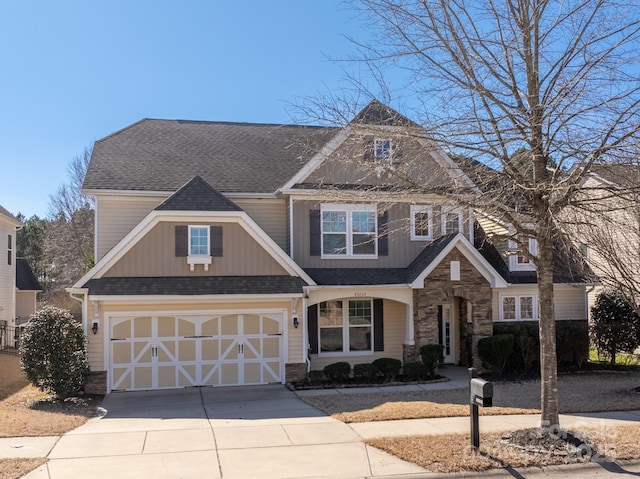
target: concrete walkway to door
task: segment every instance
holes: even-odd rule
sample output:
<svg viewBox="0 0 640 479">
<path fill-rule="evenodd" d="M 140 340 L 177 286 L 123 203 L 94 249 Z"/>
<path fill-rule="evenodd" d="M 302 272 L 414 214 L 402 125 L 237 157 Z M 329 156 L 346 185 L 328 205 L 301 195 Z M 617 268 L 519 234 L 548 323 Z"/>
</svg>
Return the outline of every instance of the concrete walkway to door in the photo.
<svg viewBox="0 0 640 479">
<path fill-rule="evenodd" d="M 49 462 L 24 477 L 31 479 L 64 479 L 89 477 L 93 479 L 164 478 L 312 478 L 316 477 L 359 478 L 425 472 L 422 468 L 365 445 L 360 437 L 347 425 L 329 417 L 300 400 L 295 394 L 282 385 L 250 387 L 210 388 L 147 392 L 113 393 L 104 398 L 105 416 L 93 419 L 58 439 L 48 456 Z"/>
</svg>

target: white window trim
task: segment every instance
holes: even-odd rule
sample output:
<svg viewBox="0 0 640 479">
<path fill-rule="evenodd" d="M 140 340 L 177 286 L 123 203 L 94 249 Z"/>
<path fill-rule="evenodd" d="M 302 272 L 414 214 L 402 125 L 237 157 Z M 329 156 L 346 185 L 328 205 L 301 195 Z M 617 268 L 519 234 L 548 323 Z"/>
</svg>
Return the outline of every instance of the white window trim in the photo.
<svg viewBox="0 0 640 479">
<path fill-rule="evenodd" d="M 441 213 L 441 234 L 446 236 L 446 219 L 447 215 L 452 213 L 454 214 L 458 213 L 458 232 L 464 234 L 464 218 L 462 209 L 455 207 L 443 207 Z"/>
<path fill-rule="evenodd" d="M 374 349 L 375 340 L 374 319 L 373 300 L 360 298 L 348 298 L 344 299 L 326 300 L 329 301 L 342 301 L 342 310 L 343 320 L 341 328 L 342 329 L 343 351 L 329 352 L 321 352 L 322 347 L 320 333 L 321 329 L 330 328 L 336 328 L 339 326 L 328 326 L 324 328 L 320 326 L 320 314 L 319 309 L 320 303 L 317 304 L 318 312 L 318 327 L 317 331 L 318 345 L 318 357 L 354 356 L 370 356 L 375 354 Z M 364 351 L 350 351 L 346 350 L 349 345 L 349 331 L 351 327 L 359 327 L 349 325 L 349 301 L 363 301 L 368 300 L 371 304 L 371 322 L 370 326 L 371 332 L 371 345 L 370 350 Z"/>
<path fill-rule="evenodd" d="M 209 270 L 209 266 L 212 262 L 211 251 L 211 238 L 210 227 L 206 225 L 188 225 L 188 240 L 187 246 L 188 250 L 187 263 L 190 267 L 190 271 L 194 271 L 194 266 L 199 264 L 204 265 L 204 270 L 207 271 Z M 192 229 L 199 228 L 206 229 L 207 233 L 207 253 L 195 255 L 191 253 L 191 243 Z"/>
<path fill-rule="evenodd" d="M 507 293 L 499 295 L 499 321 L 538 321 L 538 298 L 537 294 L 505 294 Z M 533 318 L 529 319 L 521 319 L 521 306 L 520 304 L 521 298 L 526 298 L 532 298 L 533 308 L 532 315 L 533 313 Z M 505 319 L 504 314 L 504 298 L 515 298 L 516 304 L 516 319 Z"/>
<path fill-rule="evenodd" d="M 321 205 L 321 218 L 320 237 L 321 258 L 326 259 L 378 259 L 378 229 L 377 204 L 338 204 L 328 203 Z M 324 243 L 323 239 L 324 233 L 322 226 L 323 213 L 327 211 L 333 211 L 346 212 L 346 220 L 347 224 L 346 231 L 346 254 L 328 254 L 324 253 Z M 374 237 L 373 243 L 375 250 L 375 254 L 353 254 L 353 237 L 352 212 L 373 212 L 375 220 L 375 231 L 372 233 Z"/>
<path fill-rule="evenodd" d="M 373 151 L 374 160 L 383 164 L 391 164 L 393 161 L 393 141 L 389 138 L 375 138 L 374 141 L 374 153 Z M 376 154 L 378 149 L 377 147 L 378 143 L 383 143 L 389 142 L 389 149 L 388 158 L 379 158 Z"/>
<path fill-rule="evenodd" d="M 411 241 L 420 241 L 429 240 L 433 239 L 433 210 L 432 206 L 426 205 L 411 205 L 410 208 L 411 232 Z M 416 213 L 428 213 L 428 236 L 420 235 L 416 235 L 415 232 L 416 223 L 415 218 Z"/>
<path fill-rule="evenodd" d="M 510 271 L 535 271 L 536 269 L 534 263 L 528 257 L 529 261 L 526 263 L 522 263 L 518 262 L 518 257 L 523 257 L 524 255 L 514 254 L 509 257 L 509 267 Z M 528 238 L 528 250 L 533 256 L 537 256 L 537 240 L 533 238 Z M 509 244 L 509 248 L 514 250 L 518 248 L 518 246 L 516 242 L 510 239 Z"/>
</svg>

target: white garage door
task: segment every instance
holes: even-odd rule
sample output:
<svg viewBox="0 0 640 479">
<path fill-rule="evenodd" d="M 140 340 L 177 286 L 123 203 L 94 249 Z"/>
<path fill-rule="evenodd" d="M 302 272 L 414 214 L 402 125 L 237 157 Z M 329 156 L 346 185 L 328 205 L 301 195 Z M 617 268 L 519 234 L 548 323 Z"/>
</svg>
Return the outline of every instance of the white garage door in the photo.
<svg viewBox="0 0 640 479">
<path fill-rule="evenodd" d="M 141 315 L 110 318 L 110 390 L 140 390 L 202 386 L 246 385 L 282 382 L 283 366 L 281 360 L 282 340 L 281 329 L 283 313 L 262 314 L 256 313 L 233 313 L 213 315 Z"/>
</svg>

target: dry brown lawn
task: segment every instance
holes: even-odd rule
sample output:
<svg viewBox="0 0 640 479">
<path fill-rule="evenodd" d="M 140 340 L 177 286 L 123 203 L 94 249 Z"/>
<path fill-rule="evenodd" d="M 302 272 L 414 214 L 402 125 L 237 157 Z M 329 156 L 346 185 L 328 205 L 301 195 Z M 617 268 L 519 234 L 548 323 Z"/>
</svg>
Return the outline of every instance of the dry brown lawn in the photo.
<svg viewBox="0 0 640 479">
<path fill-rule="evenodd" d="M 554 454 L 539 450 L 534 452 L 515 447 L 499 433 L 481 434 L 481 454 L 477 454 L 472 451 L 468 434 L 454 434 L 431 436 L 415 436 L 378 438 L 366 441 L 370 445 L 393 454 L 402 459 L 419 465 L 432 472 L 447 473 L 467 471 L 482 471 L 495 468 L 508 467 L 518 468 L 568 464 L 584 462 L 588 460 L 579 455 L 575 449 L 567 448 L 564 455 Z M 587 438 L 591 450 L 596 456 L 592 459 L 607 460 L 623 460 L 640 458 L 640 424 L 603 429 L 591 428 L 573 432 L 577 435 Z"/>
<path fill-rule="evenodd" d="M 98 403 L 91 398 L 81 400 L 75 399 L 68 399 L 62 404 L 51 400 L 49 396 L 30 385 L 21 372 L 18 357 L 0 354 L 0 437 L 43 436 L 60 435 L 81 425 L 94 415 Z M 28 459 L 23 457 L 15 459 L 0 459 L 0 479 L 9 479 L 18 478 L 45 462 L 45 458 Z"/>
<path fill-rule="evenodd" d="M 465 416 L 469 415 L 468 390 L 457 389 L 436 391 L 348 394 L 304 397 L 305 401 L 344 422 L 360 422 L 423 418 Z M 640 410 L 640 395 L 631 390 L 640 386 L 640 372 L 606 372 L 559 376 L 559 399 L 561 413 L 633 410 Z M 540 380 L 517 382 L 498 382 L 494 384 L 494 408 L 482 408 L 481 414 L 494 415 L 538 413 L 540 406 Z"/>
<path fill-rule="evenodd" d="M 481 441 L 484 455 L 474 454 L 469 447 L 469 434 L 457 434 L 377 438 L 366 443 L 435 472 L 479 471 L 507 466 L 516 467 L 542 466 L 584 461 L 576 453 L 563 456 L 521 450 L 502 440 L 502 433 L 482 434 Z M 468 390 L 441 390 L 419 392 L 360 394 L 341 394 L 303 398 L 308 402 L 343 422 L 383 421 L 388 420 L 464 416 L 469 416 Z M 561 413 L 633 410 L 640 410 L 640 395 L 632 390 L 640 385 L 640 373 L 628 372 L 612 372 L 559 376 L 559 398 Z M 540 413 L 540 380 L 519 382 L 498 382 L 494 384 L 494 408 L 481 408 L 481 415 Z M 640 459 L 640 424 L 616 428 L 588 429 L 572 432 L 580 436 L 587 435 L 603 457 L 614 459 Z"/>
</svg>

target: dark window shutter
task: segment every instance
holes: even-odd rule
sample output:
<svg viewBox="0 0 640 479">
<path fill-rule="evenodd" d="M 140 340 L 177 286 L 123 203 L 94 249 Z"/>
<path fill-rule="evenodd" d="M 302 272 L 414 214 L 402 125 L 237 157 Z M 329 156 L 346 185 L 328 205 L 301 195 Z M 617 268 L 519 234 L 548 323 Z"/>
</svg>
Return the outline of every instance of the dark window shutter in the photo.
<svg viewBox="0 0 640 479">
<path fill-rule="evenodd" d="M 373 317 L 374 337 L 374 351 L 384 351 L 384 332 L 383 309 L 383 299 L 378 298 L 373 300 L 373 311 L 374 319 Z"/>
<path fill-rule="evenodd" d="M 176 225 L 175 228 L 175 257 L 184 257 L 188 256 L 188 226 L 182 225 Z"/>
<path fill-rule="evenodd" d="M 321 256 L 321 221 L 320 210 L 310 210 L 310 256 Z"/>
<path fill-rule="evenodd" d="M 385 211 L 378 215 L 378 256 L 388 256 L 389 253 L 388 248 L 388 213 L 389 212 Z"/>
<path fill-rule="evenodd" d="M 311 306 L 307 308 L 308 333 L 309 345 L 309 350 L 310 354 L 318 354 L 318 304 Z"/>
<path fill-rule="evenodd" d="M 210 250 L 211 256 L 216 257 L 223 257 L 223 226 L 210 226 Z"/>
<path fill-rule="evenodd" d="M 438 310 L 437 314 L 438 322 L 438 344 L 443 344 L 442 337 L 443 339 L 443 326 L 442 322 L 443 318 L 443 309 L 442 305 L 438 305 Z"/>
<path fill-rule="evenodd" d="M 364 141 L 365 143 L 363 157 L 364 157 L 364 161 L 369 162 L 371 162 L 375 160 L 374 153 L 374 147 L 375 139 L 372 137 L 365 137 Z"/>
</svg>

